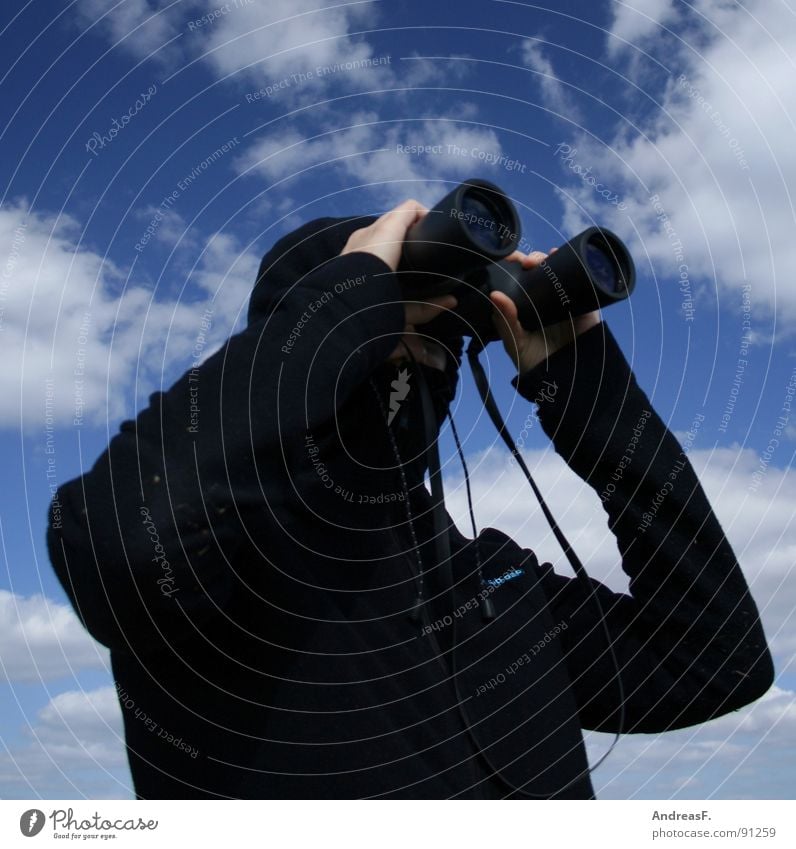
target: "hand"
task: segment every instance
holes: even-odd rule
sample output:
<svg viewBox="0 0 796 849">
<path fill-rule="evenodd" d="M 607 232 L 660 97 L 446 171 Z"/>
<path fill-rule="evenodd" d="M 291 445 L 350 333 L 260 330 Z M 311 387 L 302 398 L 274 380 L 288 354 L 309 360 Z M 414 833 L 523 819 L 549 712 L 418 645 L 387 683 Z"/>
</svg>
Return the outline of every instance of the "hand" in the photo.
<svg viewBox="0 0 796 849">
<path fill-rule="evenodd" d="M 386 262 L 393 272 L 397 270 L 400 260 L 403 245 L 408 229 L 428 213 L 428 209 L 415 200 L 408 199 L 380 217 L 369 226 L 356 230 L 350 235 L 340 255 L 358 251 L 371 253 Z"/>
<path fill-rule="evenodd" d="M 428 209 L 415 200 L 409 199 L 387 212 L 370 225 L 355 231 L 350 235 L 340 255 L 358 251 L 368 252 L 382 259 L 395 272 L 399 264 L 403 245 L 408 229 L 428 213 Z M 425 340 L 416 334 L 416 327 L 429 322 L 445 309 L 452 309 L 458 303 L 454 296 L 447 295 L 428 299 L 416 299 L 405 304 L 405 327 L 402 339 L 391 354 L 388 361 L 397 363 L 408 357 L 404 344 L 410 348 L 415 359 L 419 363 L 443 370 L 446 363 L 446 352 L 441 346 L 429 340 Z"/>
<path fill-rule="evenodd" d="M 601 322 L 600 311 L 590 312 L 535 331 L 526 331 L 519 322 L 516 305 L 508 296 L 500 292 L 491 292 L 490 297 L 498 313 L 493 316 L 493 322 L 503 342 L 505 350 L 516 366 L 520 374 L 531 369 L 543 361 L 553 353 L 571 343 L 576 337 Z M 529 254 L 516 251 L 505 259 L 521 263 L 523 269 L 533 268 L 539 265 L 547 258 L 547 254 L 537 250 Z M 553 248 L 550 253 L 554 253 L 557 249 Z"/>
</svg>

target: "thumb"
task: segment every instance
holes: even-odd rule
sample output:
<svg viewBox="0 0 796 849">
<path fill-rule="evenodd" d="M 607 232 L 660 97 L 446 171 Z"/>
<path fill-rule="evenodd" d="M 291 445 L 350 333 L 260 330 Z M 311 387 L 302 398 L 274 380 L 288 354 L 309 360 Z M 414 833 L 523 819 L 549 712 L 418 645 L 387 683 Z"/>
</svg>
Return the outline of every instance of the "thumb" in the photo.
<svg viewBox="0 0 796 849">
<path fill-rule="evenodd" d="M 490 298 L 497 312 L 493 317 L 493 323 L 503 343 L 505 351 L 519 369 L 520 350 L 524 336 L 524 331 L 519 322 L 516 304 L 504 293 L 492 291 Z"/>
<path fill-rule="evenodd" d="M 490 293 L 490 299 L 502 318 L 496 318 L 496 323 L 504 329 L 509 329 L 516 334 L 519 327 L 518 314 L 516 305 L 511 298 L 501 292 L 494 291 Z"/>
</svg>

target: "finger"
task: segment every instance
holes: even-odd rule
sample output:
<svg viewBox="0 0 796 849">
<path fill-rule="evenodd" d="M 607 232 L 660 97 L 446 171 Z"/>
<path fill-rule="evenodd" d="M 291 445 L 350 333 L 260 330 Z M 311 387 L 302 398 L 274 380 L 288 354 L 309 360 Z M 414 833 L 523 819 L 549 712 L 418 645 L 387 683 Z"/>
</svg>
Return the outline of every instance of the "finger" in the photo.
<svg viewBox="0 0 796 849">
<path fill-rule="evenodd" d="M 529 268 L 536 264 L 537 264 L 534 258 L 534 253 L 538 254 L 539 252 L 535 252 L 530 254 L 526 254 L 518 250 L 505 258 L 510 261 L 519 263 L 524 268 Z"/>
<path fill-rule="evenodd" d="M 367 241 L 373 247 L 378 247 L 383 250 L 379 255 L 386 259 L 393 268 L 397 266 L 400 257 L 392 254 L 404 243 L 408 231 L 417 221 L 427 213 L 427 209 L 413 199 L 409 199 L 390 210 L 379 218 L 370 226 Z"/>
<path fill-rule="evenodd" d="M 420 202 L 413 198 L 410 198 L 403 201 L 391 210 L 392 212 L 402 210 L 411 209 L 422 212 L 427 212 L 428 208 Z"/>
<path fill-rule="evenodd" d="M 390 210 L 374 222 L 374 226 L 382 225 L 387 227 L 391 230 L 396 227 L 403 227 L 407 229 L 428 213 L 428 208 L 415 199 L 407 199 Z"/>
<path fill-rule="evenodd" d="M 516 306 L 510 298 L 501 292 L 491 292 L 490 299 L 497 310 L 493 317 L 493 322 L 507 350 L 517 350 L 523 331 L 519 321 Z"/>
<path fill-rule="evenodd" d="M 546 259 L 548 255 L 540 251 L 534 251 L 529 254 L 526 254 L 519 251 L 515 251 L 505 259 L 515 262 L 519 262 L 523 269 L 533 268 L 541 264 Z"/>
<path fill-rule="evenodd" d="M 490 293 L 490 299 L 508 326 L 519 325 L 517 309 L 516 305 L 512 299 L 502 292 L 494 291 Z"/>
<path fill-rule="evenodd" d="M 545 259 L 547 259 L 548 254 L 538 250 L 536 251 L 532 251 L 527 257 L 527 261 L 524 267 L 534 267 L 543 263 Z"/>
</svg>

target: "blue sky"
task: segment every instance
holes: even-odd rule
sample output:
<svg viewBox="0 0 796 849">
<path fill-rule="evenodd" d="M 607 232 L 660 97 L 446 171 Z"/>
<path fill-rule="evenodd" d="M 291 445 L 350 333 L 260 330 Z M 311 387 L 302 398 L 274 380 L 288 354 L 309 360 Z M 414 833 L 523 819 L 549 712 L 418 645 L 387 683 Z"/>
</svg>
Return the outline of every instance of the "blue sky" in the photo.
<svg viewBox="0 0 796 849">
<path fill-rule="evenodd" d="M 631 246 L 639 277 L 632 300 L 604 314 L 660 416 L 680 435 L 705 416 L 689 453 L 751 583 L 776 658 L 777 686 L 756 705 L 707 725 L 667 735 L 625 738 L 593 777 L 601 798 L 778 798 L 796 785 L 792 757 L 784 757 L 796 732 L 793 607 L 796 415 L 786 408 L 796 382 L 794 351 L 796 134 L 791 105 L 796 97 L 796 9 L 792 0 L 646 0 L 542 3 L 494 2 L 371 2 L 139 0 L 46 0 L 0 11 L 2 143 L 0 229 L 1 458 L 5 472 L 0 499 L 0 798 L 129 798 L 131 794 L 107 652 L 82 632 L 49 566 L 43 540 L 50 486 L 89 467 L 124 420 L 189 368 L 204 314 L 211 316 L 205 356 L 242 325 L 259 258 L 278 237 L 315 216 L 381 212 L 410 195 L 431 205 L 461 179 L 481 176 L 505 188 L 520 209 L 525 246 L 547 250 L 594 222 L 612 228 Z M 620 591 L 627 587 L 598 497 L 563 465 L 508 382 L 514 371 L 494 345 L 485 356 L 493 385 L 515 437 L 530 420 L 524 446 L 539 482 L 590 572 Z M 473 473 L 478 524 L 494 524 L 568 571 L 521 481 L 483 417 L 466 374 L 455 407 Z M 449 509 L 467 532 L 460 476 L 447 443 Z M 592 734 L 588 744 L 594 760 L 610 741 Z M 411 144 L 442 146 L 440 153 L 406 154 Z"/>
</svg>

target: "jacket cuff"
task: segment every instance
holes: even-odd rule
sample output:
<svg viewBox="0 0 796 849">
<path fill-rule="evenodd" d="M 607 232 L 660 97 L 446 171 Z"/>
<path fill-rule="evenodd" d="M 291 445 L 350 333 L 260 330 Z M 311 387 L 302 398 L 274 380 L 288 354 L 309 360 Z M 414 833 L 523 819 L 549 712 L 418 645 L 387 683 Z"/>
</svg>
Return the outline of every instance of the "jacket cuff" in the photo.
<svg viewBox="0 0 796 849">
<path fill-rule="evenodd" d="M 570 457 L 592 422 L 607 416 L 619 417 L 628 394 L 640 391 L 630 367 L 608 326 L 601 321 L 538 365 L 512 379 L 512 384 L 525 399 L 537 404 L 539 420 L 546 434 L 556 442 L 556 449 L 565 457 Z"/>
</svg>

